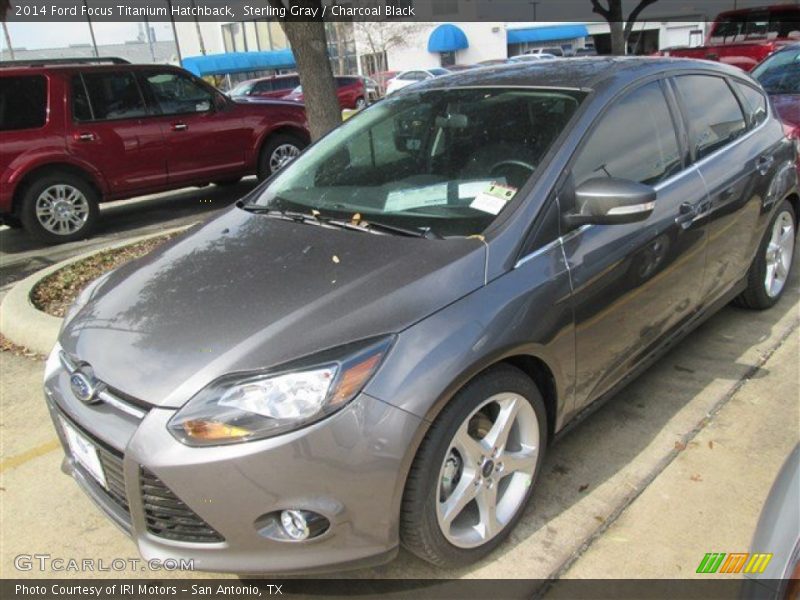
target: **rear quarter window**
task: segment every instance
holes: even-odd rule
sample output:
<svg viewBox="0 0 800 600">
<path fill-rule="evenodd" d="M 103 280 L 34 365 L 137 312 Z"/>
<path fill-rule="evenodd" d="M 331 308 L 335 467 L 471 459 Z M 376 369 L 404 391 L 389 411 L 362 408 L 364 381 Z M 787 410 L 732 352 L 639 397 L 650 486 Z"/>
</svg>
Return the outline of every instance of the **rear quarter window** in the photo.
<svg viewBox="0 0 800 600">
<path fill-rule="evenodd" d="M 27 75 L 0 78 L 0 130 L 5 131 L 35 129 L 43 127 L 46 121 L 47 109 L 47 82 L 44 76 L 38 75 Z"/>
<path fill-rule="evenodd" d="M 743 107 L 746 114 L 748 126 L 754 127 L 765 121 L 767 117 L 767 100 L 763 93 L 751 86 L 735 80 L 734 85 L 741 97 L 743 102 Z"/>
<path fill-rule="evenodd" d="M 739 137 L 747 130 L 744 114 L 736 97 L 726 81 L 721 77 L 706 75 L 684 75 L 674 78 L 690 125 L 692 145 L 698 160 L 713 153 Z"/>
</svg>

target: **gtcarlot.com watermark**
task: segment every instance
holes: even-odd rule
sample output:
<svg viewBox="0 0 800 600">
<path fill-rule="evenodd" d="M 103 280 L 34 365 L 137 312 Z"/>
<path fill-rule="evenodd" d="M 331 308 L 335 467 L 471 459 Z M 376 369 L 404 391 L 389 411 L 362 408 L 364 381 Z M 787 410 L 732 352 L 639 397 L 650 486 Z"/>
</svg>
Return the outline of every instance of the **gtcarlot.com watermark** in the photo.
<svg viewBox="0 0 800 600">
<path fill-rule="evenodd" d="M 94 572 L 154 571 L 194 571 L 194 559 L 177 559 L 169 558 L 144 560 L 140 558 L 114 558 L 110 559 L 96 558 L 82 558 L 54 556 L 50 554 L 20 554 L 14 557 L 14 566 L 16 570 L 21 571 L 89 573 Z"/>
</svg>

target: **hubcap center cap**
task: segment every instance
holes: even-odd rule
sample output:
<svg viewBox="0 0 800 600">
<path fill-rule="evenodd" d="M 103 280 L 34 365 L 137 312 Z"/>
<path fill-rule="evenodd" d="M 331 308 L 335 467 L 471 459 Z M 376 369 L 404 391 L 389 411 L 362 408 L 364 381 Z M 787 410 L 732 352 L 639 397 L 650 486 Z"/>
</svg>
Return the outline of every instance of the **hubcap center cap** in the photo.
<svg viewBox="0 0 800 600">
<path fill-rule="evenodd" d="M 494 461 L 490 459 L 487 459 L 482 466 L 481 470 L 483 477 L 489 477 L 493 473 L 495 466 Z"/>
</svg>

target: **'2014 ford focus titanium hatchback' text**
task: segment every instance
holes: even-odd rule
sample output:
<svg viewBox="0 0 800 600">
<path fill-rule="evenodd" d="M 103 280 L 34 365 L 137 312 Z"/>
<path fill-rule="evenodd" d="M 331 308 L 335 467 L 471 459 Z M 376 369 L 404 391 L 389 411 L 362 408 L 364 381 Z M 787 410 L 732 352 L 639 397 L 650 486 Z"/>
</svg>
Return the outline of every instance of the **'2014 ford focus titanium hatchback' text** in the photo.
<svg viewBox="0 0 800 600">
<path fill-rule="evenodd" d="M 45 395 L 67 455 L 64 466 L 104 511 L 133 537 L 146 558 L 192 558 L 197 569 L 253 573 L 335 569 L 389 560 L 401 545 L 440 566 L 460 565 L 488 554 L 510 533 L 532 493 L 548 443 L 584 410 L 608 397 L 685 333 L 730 300 L 758 310 L 778 302 L 787 281 L 794 251 L 798 201 L 795 151 L 757 83 L 744 73 L 724 66 L 676 59 L 589 59 L 477 69 L 422 83 L 374 105 L 333 131 L 230 210 L 91 284 L 73 307 L 46 367 Z"/>
</svg>

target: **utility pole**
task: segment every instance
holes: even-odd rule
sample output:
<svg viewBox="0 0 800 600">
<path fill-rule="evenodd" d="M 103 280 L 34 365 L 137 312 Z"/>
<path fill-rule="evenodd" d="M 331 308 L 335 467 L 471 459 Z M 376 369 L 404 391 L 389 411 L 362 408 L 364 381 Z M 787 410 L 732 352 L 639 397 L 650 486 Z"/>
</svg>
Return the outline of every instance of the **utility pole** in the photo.
<svg viewBox="0 0 800 600">
<path fill-rule="evenodd" d="M 4 19 L 2 23 L 3 28 L 6 45 L 8 49 L 10 57 L 10 60 L 15 60 L 14 50 L 12 45 L 10 35 L 8 29 L 7 24 Z"/>
<path fill-rule="evenodd" d="M 95 58 L 99 57 L 98 49 L 91 19 L 89 15 L 87 0 L 83 0 L 83 4 L 87 15 L 87 21 L 89 28 L 93 51 Z"/>
<path fill-rule="evenodd" d="M 167 7 L 170 15 L 170 22 L 171 26 L 178 59 L 178 63 L 182 68 L 182 54 L 179 40 L 176 25 L 172 11 L 172 0 L 166 0 Z"/>
</svg>

